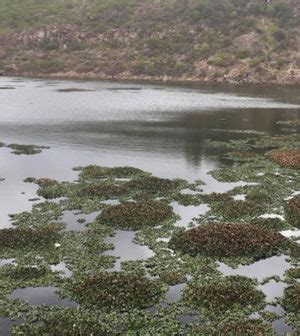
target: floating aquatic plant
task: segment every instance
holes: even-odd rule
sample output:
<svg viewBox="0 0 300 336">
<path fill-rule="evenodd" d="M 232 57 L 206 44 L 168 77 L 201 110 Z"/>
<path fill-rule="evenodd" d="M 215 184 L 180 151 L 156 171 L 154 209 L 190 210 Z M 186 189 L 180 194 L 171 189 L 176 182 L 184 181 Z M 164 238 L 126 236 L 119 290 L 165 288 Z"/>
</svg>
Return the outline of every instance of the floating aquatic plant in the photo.
<svg viewBox="0 0 300 336">
<path fill-rule="evenodd" d="M 97 221 L 106 225 L 118 228 L 138 230 L 146 226 L 153 226 L 158 225 L 167 220 L 172 218 L 173 214 L 172 208 L 168 205 L 162 202 L 158 201 L 148 200 L 150 201 L 132 202 L 126 202 L 104 209 L 102 213 L 97 217 Z"/>
<path fill-rule="evenodd" d="M 38 317 L 37 323 L 25 323 L 15 328 L 17 335 L 21 335 L 40 336 L 44 335 L 51 336 L 96 336 L 117 335 L 117 333 L 108 325 L 102 322 L 100 318 L 92 315 L 91 314 L 80 309 L 64 308 L 42 315 Z"/>
<path fill-rule="evenodd" d="M 137 178 L 130 181 L 126 184 L 126 187 L 131 190 L 134 190 L 138 192 L 144 192 L 152 195 L 163 196 L 167 195 L 180 189 L 183 188 L 186 183 L 182 180 L 173 180 L 155 177 L 153 176 L 146 176 L 144 177 Z"/>
<path fill-rule="evenodd" d="M 201 324 L 193 326 L 189 328 L 186 334 L 188 336 L 208 335 L 221 336 L 226 336 L 230 335 L 235 336 L 274 336 L 275 334 L 270 325 L 260 320 L 248 319 L 250 320 L 244 320 L 232 321 L 224 322 L 220 321 L 208 324 Z"/>
<path fill-rule="evenodd" d="M 245 309 L 249 312 L 257 311 L 265 306 L 265 297 L 264 293 L 255 287 L 255 283 L 252 279 L 240 276 L 227 276 L 220 280 L 216 280 L 205 284 L 195 282 L 188 285 L 183 293 L 183 301 L 195 308 L 195 309 L 203 307 L 208 310 L 211 310 L 215 312 L 225 312 L 229 310 L 240 310 Z"/>
<path fill-rule="evenodd" d="M 299 119 L 295 119 L 295 120 L 282 121 L 278 121 L 276 124 L 281 126 L 290 127 L 300 127 L 300 121 Z"/>
<path fill-rule="evenodd" d="M 298 195 L 289 200 L 287 204 L 286 205 L 286 214 L 287 212 L 289 222 L 294 226 L 300 228 L 300 195 Z"/>
<path fill-rule="evenodd" d="M 87 305 L 94 305 L 104 309 L 105 310 L 111 310 L 115 309 L 122 310 L 128 310 L 136 308 L 145 308 L 153 305 L 159 301 L 164 292 L 164 288 L 160 282 L 132 274 L 120 272 L 103 272 L 82 280 L 76 283 L 72 287 L 72 291 L 77 301 L 82 304 Z"/>
<path fill-rule="evenodd" d="M 283 167 L 288 168 L 300 169 L 300 149 L 297 149 L 293 150 L 275 150 L 268 153 L 267 152 L 267 156 L 278 164 Z"/>
<path fill-rule="evenodd" d="M 264 213 L 264 209 L 263 209 L 262 205 L 256 202 L 248 200 L 244 201 L 240 200 L 228 199 L 227 201 L 221 202 L 212 203 L 211 206 L 212 210 L 217 214 L 221 215 L 225 220 L 234 220 L 239 219 L 243 217 L 251 217 L 259 215 Z"/>
<path fill-rule="evenodd" d="M 34 279 L 42 277 L 46 274 L 47 270 L 45 267 L 41 267 L 23 266 L 18 266 L 14 267 L 8 267 L 5 273 L 13 279 L 16 280 L 20 280 L 25 281 Z"/>
<path fill-rule="evenodd" d="M 0 249 L 3 250 L 7 248 L 10 249 L 24 248 L 28 248 L 45 244 L 49 244 L 58 240 L 59 236 L 59 231 L 61 228 L 61 226 L 54 224 L 49 224 L 49 225 L 39 229 L 21 228 L 12 228 L 4 229 L 0 230 Z"/>
<path fill-rule="evenodd" d="M 296 283 L 284 289 L 284 295 L 282 301 L 282 305 L 287 311 L 288 312 L 292 313 L 299 314 L 300 310 L 300 283 Z"/>
<path fill-rule="evenodd" d="M 248 256 L 257 259 L 264 258 L 276 254 L 286 242 L 285 238 L 280 234 L 275 231 L 248 224 L 216 224 L 213 223 L 201 226 L 184 231 L 180 231 L 173 235 L 169 243 L 170 247 L 188 254 L 193 255 L 203 254 L 218 257 L 235 257 Z"/>
<path fill-rule="evenodd" d="M 6 146 L 10 148 L 13 150 L 12 153 L 18 155 L 24 154 L 27 155 L 31 155 L 38 154 L 42 152 L 42 149 L 46 149 L 50 148 L 46 146 L 30 145 L 14 144 L 13 144 Z"/>
<path fill-rule="evenodd" d="M 105 199 L 113 198 L 122 196 L 122 195 L 126 194 L 126 189 L 121 185 L 120 185 L 104 182 L 100 183 L 96 183 L 92 184 L 88 183 L 86 184 L 82 184 L 79 188 L 77 192 L 83 196 L 92 197 L 99 197 Z"/>
<path fill-rule="evenodd" d="M 82 168 L 80 173 L 79 176 L 82 179 L 99 179 L 112 177 L 117 178 L 130 178 L 138 176 L 148 174 L 137 168 L 131 167 L 124 166 L 126 167 L 116 167 L 110 168 L 106 167 L 102 167 L 94 165 L 89 165 L 89 166 Z M 81 168 L 75 168 L 75 170 L 79 170 Z"/>
</svg>

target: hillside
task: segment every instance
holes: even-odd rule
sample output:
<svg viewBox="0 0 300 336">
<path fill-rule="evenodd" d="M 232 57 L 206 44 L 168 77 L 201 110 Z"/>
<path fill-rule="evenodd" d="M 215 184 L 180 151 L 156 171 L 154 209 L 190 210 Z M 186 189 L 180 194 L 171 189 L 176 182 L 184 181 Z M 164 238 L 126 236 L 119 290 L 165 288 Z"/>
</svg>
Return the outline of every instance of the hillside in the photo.
<svg viewBox="0 0 300 336">
<path fill-rule="evenodd" d="M 300 84 L 300 0 L 121 0 L 0 0 L 0 73 L 10 75 L 19 75 L 96 78 L 167 80 L 244 83 L 275 83 Z"/>
</svg>

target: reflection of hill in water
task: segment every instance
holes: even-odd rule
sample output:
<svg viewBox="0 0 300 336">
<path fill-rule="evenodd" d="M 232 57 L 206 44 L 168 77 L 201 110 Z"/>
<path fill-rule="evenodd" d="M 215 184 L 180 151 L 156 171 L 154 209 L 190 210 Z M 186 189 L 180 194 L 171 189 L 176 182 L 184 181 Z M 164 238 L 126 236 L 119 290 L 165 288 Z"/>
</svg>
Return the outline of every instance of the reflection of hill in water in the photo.
<svg viewBox="0 0 300 336">
<path fill-rule="evenodd" d="M 9 92 L 2 93 L 1 101 L 6 107 L 0 117 L 0 129 L 3 139 L 8 137 L 21 141 L 79 148 L 85 150 L 118 152 L 125 156 L 130 153 L 142 157 L 150 154 L 168 157 L 182 157 L 194 166 L 199 166 L 203 160 L 210 161 L 207 157 L 208 149 L 204 139 L 221 140 L 238 139 L 256 135 L 255 132 L 264 132 L 273 134 L 279 131 L 275 121 L 297 118 L 300 114 L 300 109 L 290 108 L 284 104 L 297 103 L 296 89 L 292 87 L 218 87 L 174 86 L 125 84 L 108 82 L 87 82 L 27 80 L 19 85 L 14 83 L 17 89 Z M 56 93 L 58 89 L 62 90 L 71 86 L 84 90 L 96 90 L 91 92 L 83 92 Z M 11 85 L 14 80 L 7 78 L 0 78 L 0 85 Z M 18 100 L 13 98 L 17 92 Z"/>
</svg>

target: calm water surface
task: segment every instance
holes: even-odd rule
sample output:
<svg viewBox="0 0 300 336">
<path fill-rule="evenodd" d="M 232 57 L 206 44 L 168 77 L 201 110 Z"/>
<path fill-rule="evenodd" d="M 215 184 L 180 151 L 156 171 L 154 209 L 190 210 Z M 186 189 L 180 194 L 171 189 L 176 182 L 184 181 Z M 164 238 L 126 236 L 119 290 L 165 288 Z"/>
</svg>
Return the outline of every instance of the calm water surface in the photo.
<svg viewBox="0 0 300 336">
<path fill-rule="evenodd" d="M 32 156 L 13 156 L 7 148 L 0 148 L 0 178 L 6 178 L 0 185 L 0 228 L 10 227 L 8 214 L 31 209 L 32 203 L 29 199 L 35 197 L 36 185 L 21 182 L 28 176 L 44 177 L 46 176 L 60 180 L 72 180 L 77 177 L 72 168 L 79 165 L 96 164 L 106 166 L 130 165 L 149 171 L 158 176 L 171 178 L 178 177 L 190 180 L 201 179 L 206 181 L 205 192 L 229 190 L 237 184 L 218 183 L 206 173 L 225 163 L 207 155 L 211 152 L 205 143 L 206 139 L 219 140 L 238 139 L 262 133 L 275 134 L 279 132 L 276 121 L 300 118 L 300 100 L 299 89 L 295 87 L 260 87 L 185 86 L 150 84 L 74 81 L 11 78 L 0 77 L 0 141 L 49 145 L 52 149 L 46 150 L 41 154 Z M 132 242 L 134 235 L 120 231 L 111 240 L 117 246 L 112 255 L 123 255 L 116 266 L 127 256 L 131 260 L 136 258 L 134 251 L 136 247 Z M 173 209 L 183 218 L 177 224 L 185 227 L 192 218 L 208 210 L 203 208 L 182 207 L 175 204 Z M 47 303 L 47 292 L 35 296 L 35 289 L 25 289 L 21 292 L 14 292 L 15 297 L 32 298 L 32 302 Z M 69 228 L 84 229 L 84 225 L 76 223 L 76 218 L 71 212 L 64 216 L 69 220 Z M 256 267 L 241 268 L 240 272 L 256 277 L 261 268 L 259 263 Z M 168 301 L 173 301 L 180 297 L 181 286 L 169 290 Z M 137 246 L 138 257 L 145 258 L 151 256 L 151 251 Z M 280 272 L 287 267 L 286 261 L 274 257 L 274 268 L 280 263 Z M 0 327 L 8 331 L 8 321 L 0 318 Z M 279 332 L 285 329 L 283 320 L 274 327 Z M 225 274 L 236 272 L 221 264 Z M 272 284 L 266 290 L 276 296 Z M 270 259 L 268 273 L 271 273 L 273 263 Z M 9 86 L 14 89 L 2 89 Z M 282 294 L 279 288 L 277 295 Z"/>
</svg>

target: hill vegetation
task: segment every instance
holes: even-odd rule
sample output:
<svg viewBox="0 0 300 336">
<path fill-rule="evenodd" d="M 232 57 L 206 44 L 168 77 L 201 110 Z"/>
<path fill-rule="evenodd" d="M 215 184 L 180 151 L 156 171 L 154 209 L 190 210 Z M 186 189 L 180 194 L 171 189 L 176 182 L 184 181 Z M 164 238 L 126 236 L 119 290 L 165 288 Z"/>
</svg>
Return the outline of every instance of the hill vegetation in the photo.
<svg viewBox="0 0 300 336">
<path fill-rule="evenodd" d="M 209 81 L 225 81 L 237 83 L 300 83 L 300 0 L 121 0 L 0 0 L 0 72 L 7 74 L 100 78 Z"/>
</svg>

